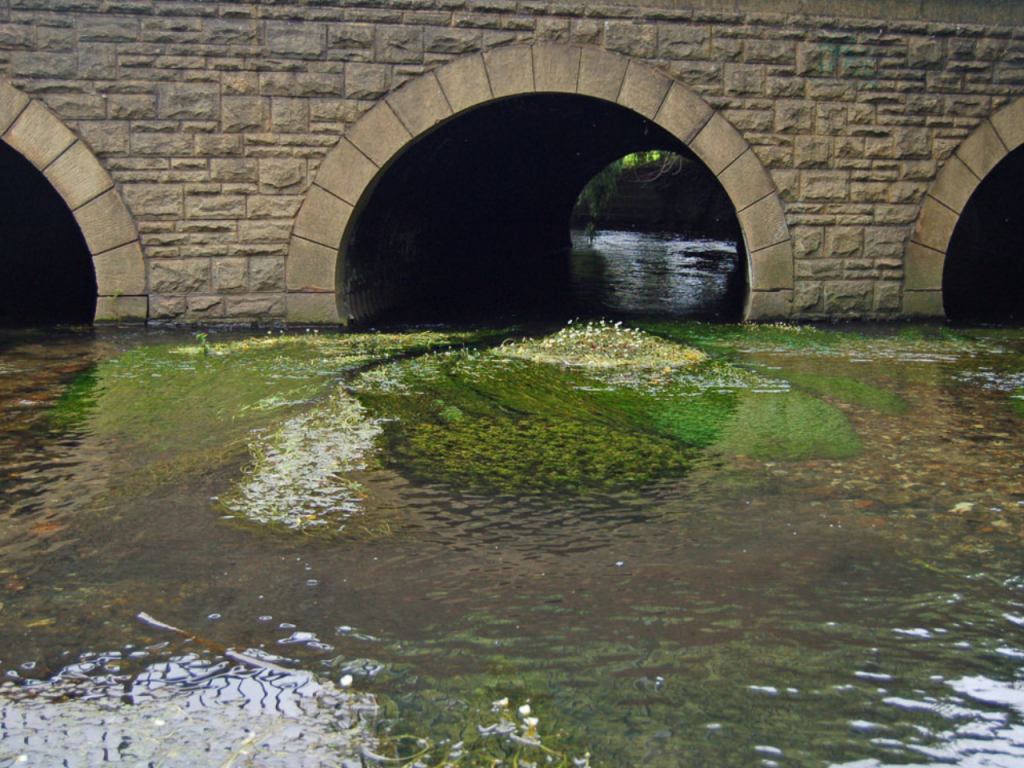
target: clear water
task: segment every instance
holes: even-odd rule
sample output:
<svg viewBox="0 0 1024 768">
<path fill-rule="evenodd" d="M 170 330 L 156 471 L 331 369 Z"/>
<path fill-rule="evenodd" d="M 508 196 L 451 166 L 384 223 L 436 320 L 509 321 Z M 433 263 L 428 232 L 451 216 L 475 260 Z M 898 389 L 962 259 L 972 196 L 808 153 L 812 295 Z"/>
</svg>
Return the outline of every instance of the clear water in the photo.
<svg viewBox="0 0 1024 768">
<path fill-rule="evenodd" d="M 275 350 L 238 372 L 226 362 L 153 354 L 160 364 L 124 364 L 127 349 L 196 343 L 191 334 L 155 331 L 11 332 L 0 338 L 0 662 L 0 765 L 25 755 L 31 763 L 165 760 L 170 764 L 221 764 L 233 756 L 268 764 L 345 764 L 375 728 L 439 739 L 471 736 L 496 698 L 530 703 L 545 734 L 565 731 L 561 742 L 596 765 L 1020 765 L 1024 757 L 1024 496 L 1019 388 L 1024 380 L 1024 336 L 1015 330 L 967 329 L 955 334 L 917 326 L 797 331 L 669 324 L 650 327 L 683 335 L 713 356 L 779 382 L 757 398 L 816 397 L 847 420 L 859 447 L 850 454 L 777 459 L 710 448 L 686 472 L 634 489 L 606 489 L 592 494 L 502 493 L 426 477 L 397 456 L 354 473 L 366 490 L 365 513 L 387 519 L 387 528 L 331 539 L 237 523 L 212 501 L 242 480 L 247 436 L 318 407 L 360 364 Z M 104 382 L 84 420 L 54 423 L 63 395 L 88 370 Z M 224 656 L 221 646 L 239 650 L 293 672 L 255 671 Z M 203 639 L 190 639 L 137 620 L 142 611 Z M 106 406 L 128 390 L 142 409 Z M 351 714 L 375 695 L 381 710 Z M 346 673 L 354 678 L 354 696 L 337 685 Z"/>
</svg>

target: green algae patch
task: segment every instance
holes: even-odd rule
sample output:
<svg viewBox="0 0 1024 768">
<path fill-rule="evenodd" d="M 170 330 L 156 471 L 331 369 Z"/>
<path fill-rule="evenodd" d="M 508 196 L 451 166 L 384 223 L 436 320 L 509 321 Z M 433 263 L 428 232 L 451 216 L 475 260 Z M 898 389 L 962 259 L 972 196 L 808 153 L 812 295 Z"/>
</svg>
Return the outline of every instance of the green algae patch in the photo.
<svg viewBox="0 0 1024 768">
<path fill-rule="evenodd" d="M 904 398 L 859 380 L 848 377 L 831 376 L 786 370 L 781 373 L 782 377 L 801 390 L 824 396 L 839 401 L 875 411 L 884 415 L 896 416 L 905 414 L 910 406 Z"/>
<path fill-rule="evenodd" d="M 85 423 L 89 414 L 96 404 L 96 392 L 98 381 L 95 369 L 90 369 L 76 376 L 48 413 L 47 418 L 50 428 L 60 431 L 67 431 L 79 427 Z"/>
<path fill-rule="evenodd" d="M 422 353 L 436 348 L 476 342 L 484 334 L 419 332 L 403 334 L 268 334 L 215 344 L 199 334 L 196 343 L 137 347 L 99 365 L 73 382 L 49 416 L 52 429 L 78 430 L 100 440 L 118 459 L 111 478 L 111 494 L 142 492 L 191 472 L 207 472 L 243 459 L 253 433 L 271 432 L 289 419 L 326 401 L 339 379 L 363 367 L 401 355 Z"/>
<path fill-rule="evenodd" d="M 721 438 L 714 444 L 713 450 L 726 454 L 737 455 L 759 460 L 800 460 L 816 458 L 848 458 L 858 455 L 862 448 L 861 443 L 845 416 L 832 406 L 810 395 L 796 391 L 785 393 L 748 392 L 743 394 L 735 417 L 723 430 Z"/>
</svg>

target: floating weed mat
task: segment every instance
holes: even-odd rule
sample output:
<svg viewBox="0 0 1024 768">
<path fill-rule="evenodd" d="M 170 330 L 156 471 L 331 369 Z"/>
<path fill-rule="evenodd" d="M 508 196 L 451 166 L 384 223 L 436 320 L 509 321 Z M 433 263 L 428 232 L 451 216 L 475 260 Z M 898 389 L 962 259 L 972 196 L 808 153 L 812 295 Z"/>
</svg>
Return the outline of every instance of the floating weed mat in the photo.
<svg viewBox="0 0 1024 768">
<path fill-rule="evenodd" d="M 246 469 L 244 479 L 218 500 L 227 512 L 249 521 L 297 531 L 325 528 L 333 532 L 343 532 L 346 520 L 360 511 L 359 502 L 364 495 L 361 486 L 346 477 L 348 473 L 365 468 L 382 430 L 378 421 L 368 418 L 363 405 L 340 389 L 324 405 L 290 419 L 269 436 L 258 438 L 248 446 L 254 462 Z"/>
<path fill-rule="evenodd" d="M 621 322 L 596 321 L 567 327 L 545 338 L 503 345 L 498 352 L 503 355 L 535 362 L 602 368 L 673 368 L 692 365 L 707 358 L 701 351 L 665 341 L 638 329 L 623 327 Z"/>
</svg>

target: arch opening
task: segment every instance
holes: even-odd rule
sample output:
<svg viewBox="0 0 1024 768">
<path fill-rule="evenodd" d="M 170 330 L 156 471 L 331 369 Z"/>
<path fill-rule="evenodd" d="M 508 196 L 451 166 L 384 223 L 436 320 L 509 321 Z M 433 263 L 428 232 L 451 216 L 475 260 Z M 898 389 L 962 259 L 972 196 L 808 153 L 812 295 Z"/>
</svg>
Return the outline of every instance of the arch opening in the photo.
<svg viewBox="0 0 1024 768">
<path fill-rule="evenodd" d="M 0 191 L 0 324 L 7 327 L 55 324 L 88 324 L 93 321 L 97 302 L 97 282 L 91 254 L 78 223 L 62 197 L 42 173 L 18 152 L 4 142 L 0 142 L 0 176 L 4 181 Z"/>
<path fill-rule="evenodd" d="M 747 267 L 738 220 L 728 195 L 709 168 L 690 156 L 657 150 L 630 154 L 613 162 L 587 183 L 573 212 L 572 297 L 581 314 L 611 310 L 617 315 L 653 315 L 736 321 L 741 319 L 745 300 Z"/>
<path fill-rule="evenodd" d="M 347 313 L 356 323 L 384 317 L 422 321 L 528 313 L 534 316 L 572 312 L 573 271 L 571 225 L 578 197 L 589 181 L 612 161 L 632 153 L 658 150 L 678 155 L 703 172 L 702 180 L 717 188 L 719 199 L 726 201 L 727 219 L 720 227 L 743 249 L 739 221 L 718 180 L 679 138 L 639 113 L 609 101 L 576 94 L 535 93 L 494 100 L 459 115 L 430 130 L 384 167 L 354 209 L 343 251 L 342 291 L 347 300 Z M 736 270 L 739 286 L 733 286 L 729 315 L 739 318 L 747 288 L 747 269 Z"/>
<path fill-rule="evenodd" d="M 1019 147 L 1010 153 L 982 180 L 963 208 L 952 234 L 946 254 L 942 278 L 943 302 L 948 319 L 960 322 L 978 321 L 1019 323 L 1024 320 L 1024 182 L 1024 147 Z"/>
</svg>

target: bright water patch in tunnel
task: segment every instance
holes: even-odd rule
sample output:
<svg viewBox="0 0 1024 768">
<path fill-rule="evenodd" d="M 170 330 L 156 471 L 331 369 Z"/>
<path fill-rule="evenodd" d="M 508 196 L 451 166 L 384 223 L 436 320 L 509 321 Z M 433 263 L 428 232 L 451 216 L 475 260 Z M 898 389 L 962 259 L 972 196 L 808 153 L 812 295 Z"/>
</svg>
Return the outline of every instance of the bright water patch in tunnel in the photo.
<svg viewBox="0 0 1024 768">
<path fill-rule="evenodd" d="M 949 244 L 943 275 L 943 298 L 946 314 L 951 320 L 1024 321 L 1024 209 L 1022 205 L 1021 179 L 1024 175 L 1024 149 L 1017 149 L 1009 154 L 980 184 L 964 208 Z"/>
<path fill-rule="evenodd" d="M 562 316 L 573 308 L 570 224 L 578 196 L 589 180 L 614 160 L 635 152 L 659 150 L 678 154 L 704 167 L 681 141 L 650 120 L 619 105 L 584 96 L 561 94 L 533 94 L 496 101 L 462 114 L 433 130 L 385 167 L 356 208 L 342 252 L 341 280 L 345 315 L 358 322 L 389 314 L 399 319 L 420 321 L 528 313 Z M 730 206 L 728 213 L 738 240 L 739 227 Z"/>
<path fill-rule="evenodd" d="M 90 323 L 95 313 L 97 286 L 91 257 L 78 225 L 63 199 L 44 176 L 27 160 L 5 143 L 0 142 L 0 176 L 5 182 L 0 189 L 0 325 L 26 325 L 60 323 Z"/>
</svg>

